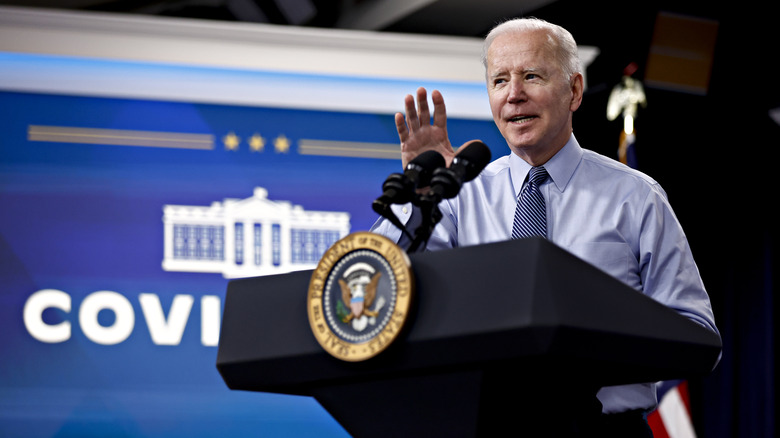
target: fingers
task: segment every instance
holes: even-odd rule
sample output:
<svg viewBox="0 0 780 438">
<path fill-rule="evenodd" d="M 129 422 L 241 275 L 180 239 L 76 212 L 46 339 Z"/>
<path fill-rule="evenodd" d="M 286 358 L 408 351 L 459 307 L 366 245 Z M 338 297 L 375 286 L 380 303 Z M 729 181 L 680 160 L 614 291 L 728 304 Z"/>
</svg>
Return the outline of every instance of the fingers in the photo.
<svg viewBox="0 0 780 438">
<path fill-rule="evenodd" d="M 406 141 L 412 133 L 418 130 L 422 126 L 430 125 L 430 113 L 427 100 L 427 90 L 423 87 L 419 87 L 416 93 L 416 98 L 411 95 L 407 95 L 404 100 L 405 120 L 404 119 L 404 114 L 400 113 L 395 113 L 395 121 L 397 132 L 402 143 Z M 415 102 L 420 108 L 416 107 Z"/>
<path fill-rule="evenodd" d="M 437 90 L 434 90 L 431 95 L 431 97 L 434 107 L 434 125 L 444 129 L 446 128 L 446 109 L 443 97 L 441 93 Z"/>
<path fill-rule="evenodd" d="M 417 102 L 419 110 L 418 114 L 419 116 L 419 126 L 425 126 L 430 125 L 430 113 L 428 105 L 426 88 L 419 87 L 417 91 Z"/>
<path fill-rule="evenodd" d="M 440 151 L 445 157 L 451 158 L 454 153 L 448 139 L 446 128 L 446 111 L 443 96 L 438 90 L 432 90 L 431 99 L 433 103 L 433 115 L 429 106 L 427 92 L 424 87 L 419 87 L 414 95 L 407 95 L 404 99 L 404 112 L 399 112 L 394 115 L 394 120 L 401 144 L 402 156 L 402 161 L 411 159 L 422 151 L 431 149 Z"/>
<path fill-rule="evenodd" d="M 431 115 L 428 103 L 427 92 L 424 87 L 420 87 L 416 92 L 416 97 L 411 95 L 407 95 L 404 100 L 404 106 L 406 118 L 406 127 L 403 129 L 413 132 L 420 128 L 431 124 Z M 434 122 L 439 126 L 446 127 L 446 113 L 444 109 L 444 102 L 440 92 L 435 89 L 431 97 L 438 96 L 434 100 Z M 400 125 L 396 119 L 396 124 L 399 129 L 399 135 L 401 134 Z"/>
<path fill-rule="evenodd" d="M 409 130 L 413 131 L 417 130 L 420 126 L 420 124 L 415 106 L 415 100 L 413 96 L 407 95 L 404 100 L 406 116 L 406 120 Z"/>
<path fill-rule="evenodd" d="M 406 121 L 403 114 L 399 112 L 395 114 L 395 123 L 399 137 L 401 143 L 405 143 L 409 137 L 409 131 L 407 128 Z"/>
</svg>

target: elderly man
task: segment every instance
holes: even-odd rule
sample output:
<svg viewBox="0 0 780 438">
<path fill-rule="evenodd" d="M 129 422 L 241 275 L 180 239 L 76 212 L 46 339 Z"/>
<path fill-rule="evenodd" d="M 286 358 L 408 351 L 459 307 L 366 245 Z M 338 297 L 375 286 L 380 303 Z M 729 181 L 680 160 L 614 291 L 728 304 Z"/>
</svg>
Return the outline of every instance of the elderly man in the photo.
<svg viewBox="0 0 780 438">
<path fill-rule="evenodd" d="M 434 230 L 426 249 L 432 250 L 478 244 L 536 235 L 541 235 L 634 288 L 717 333 L 709 300 L 683 231 L 668 202 L 665 192 L 653 179 L 614 160 L 582 148 L 573 134 L 572 118 L 583 98 L 583 76 L 575 42 L 569 31 L 538 19 L 516 19 L 501 24 L 492 30 L 485 40 L 483 53 L 489 101 L 493 117 L 511 152 L 489 164 L 477 178 L 463 185 L 457 197 L 441 202 L 442 219 Z M 398 113 L 395 119 L 400 140 L 404 166 L 421 152 L 432 149 L 442 154 L 449 163 L 455 155 L 447 135 L 445 105 L 441 93 L 432 91 L 433 120 L 428 106 L 426 89 L 419 88 L 416 99 L 410 95 L 405 98 L 405 114 Z M 651 436 L 645 414 L 657 405 L 654 384 L 647 383 L 602 388 L 598 394 L 603 414 L 602 427 L 607 427 L 602 436 Z M 379 220 L 372 230 L 401 242 L 404 238 L 399 230 L 387 221 Z M 409 206 L 394 206 L 394 211 L 408 227 L 413 227 L 420 213 Z"/>
</svg>

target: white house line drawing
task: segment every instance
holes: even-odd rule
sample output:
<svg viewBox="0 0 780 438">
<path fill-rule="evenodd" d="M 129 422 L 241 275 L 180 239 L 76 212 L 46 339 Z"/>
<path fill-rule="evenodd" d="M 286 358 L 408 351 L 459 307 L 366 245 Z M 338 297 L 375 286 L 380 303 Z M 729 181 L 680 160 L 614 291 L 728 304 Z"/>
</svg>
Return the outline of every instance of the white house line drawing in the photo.
<svg viewBox="0 0 780 438">
<path fill-rule="evenodd" d="M 245 199 L 226 199 L 222 202 L 215 202 L 210 206 L 165 205 L 163 209 L 164 237 L 164 256 L 162 267 L 167 271 L 222 273 L 225 278 L 236 278 L 276 274 L 315 268 L 324 252 L 334 243 L 350 233 L 350 216 L 348 212 L 306 211 L 301 206 L 285 201 L 269 201 L 267 189 L 256 187 L 253 196 Z"/>
</svg>

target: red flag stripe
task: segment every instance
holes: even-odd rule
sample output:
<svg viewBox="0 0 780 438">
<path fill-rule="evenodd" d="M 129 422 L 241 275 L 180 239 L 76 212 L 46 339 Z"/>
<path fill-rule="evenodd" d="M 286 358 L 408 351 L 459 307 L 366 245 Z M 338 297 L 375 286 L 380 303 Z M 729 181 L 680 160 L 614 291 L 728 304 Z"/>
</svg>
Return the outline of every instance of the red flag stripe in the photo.
<svg viewBox="0 0 780 438">
<path fill-rule="evenodd" d="M 687 381 L 682 381 L 677 387 L 680 396 L 685 406 L 689 416 L 691 415 L 690 399 L 689 394 Z"/>
<path fill-rule="evenodd" d="M 653 432 L 655 438 L 695 438 L 696 434 L 691 421 L 690 402 L 687 382 L 683 381 L 665 393 L 659 401 L 659 405 L 657 409 L 648 415 L 648 422 Z"/>
<path fill-rule="evenodd" d="M 658 411 L 654 410 L 647 417 L 649 425 L 653 433 L 653 438 L 671 438 L 668 434 Z"/>
</svg>

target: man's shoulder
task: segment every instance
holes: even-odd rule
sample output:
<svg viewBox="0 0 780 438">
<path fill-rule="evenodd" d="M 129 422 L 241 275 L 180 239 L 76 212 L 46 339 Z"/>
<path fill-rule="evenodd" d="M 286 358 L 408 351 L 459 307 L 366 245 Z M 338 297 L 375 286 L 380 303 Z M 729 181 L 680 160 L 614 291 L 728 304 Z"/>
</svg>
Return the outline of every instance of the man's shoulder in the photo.
<svg viewBox="0 0 780 438">
<path fill-rule="evenodd" d="M 637 182 L 635 183 L 646 184 L 652 186 L 657 186 L 658 184 L 652 177 L 638 170 L 632 168 L 616 160 L 588 149 L 583 149 L 583 154 L 582 161 L 587 164 L 588 171 L 610 178 L 620 178 Z"/>
</svg>

